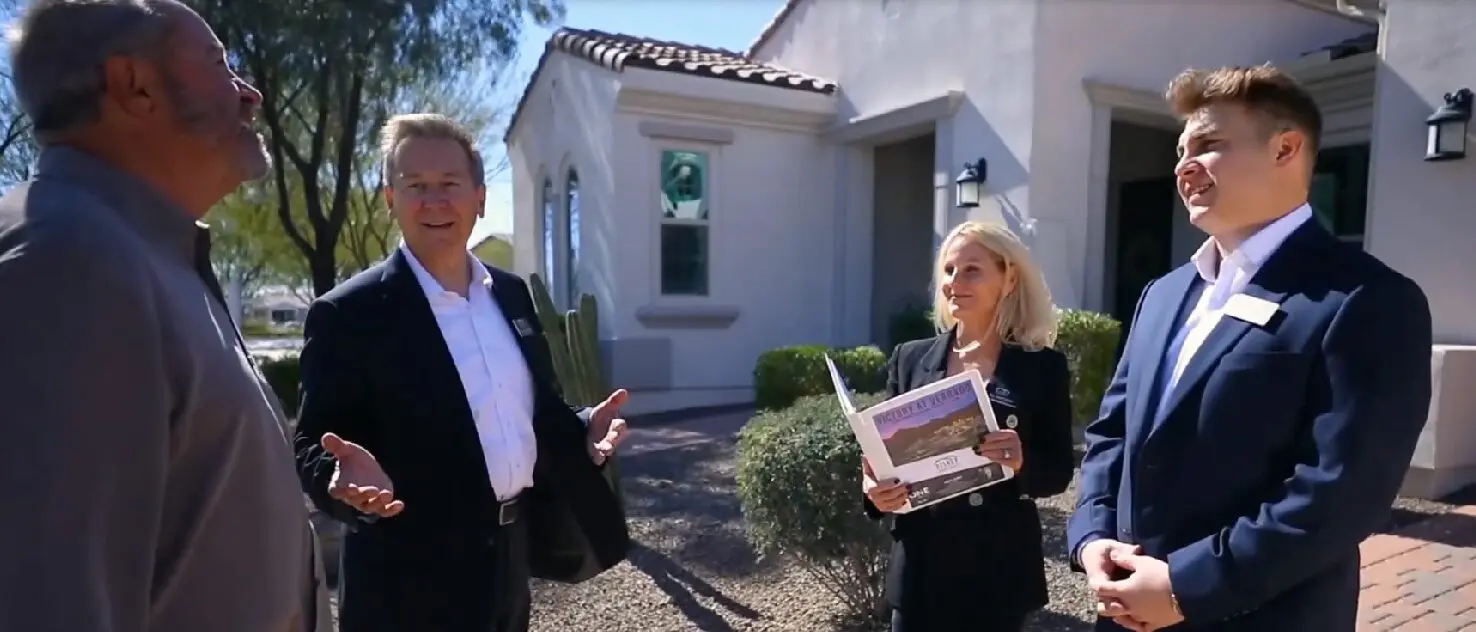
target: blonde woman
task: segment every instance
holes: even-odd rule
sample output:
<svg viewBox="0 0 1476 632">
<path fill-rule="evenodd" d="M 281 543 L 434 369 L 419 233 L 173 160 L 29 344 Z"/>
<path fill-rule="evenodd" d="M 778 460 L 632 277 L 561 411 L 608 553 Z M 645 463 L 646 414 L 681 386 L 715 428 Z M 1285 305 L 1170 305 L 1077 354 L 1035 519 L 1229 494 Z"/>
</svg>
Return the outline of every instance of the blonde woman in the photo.
<svg viewBox="0 0 1476 632">
<path fill-rule="evenodd" d="M 1056 317 L 1048 289 L 1023 244 L 1003 226 L 968 221 L 954 229 L 943 242 L 935 267 L 934 317 L 941 332 L 936 337 L 898 345 L 888 363 L 888 391 L 893 396 L 974 368 L 986 378 L 988 395 L 1002 430 L 982 436 L 978 452 L 1019 472 L 1015 479 L 909 514 L 892 514 L 907 501 L 908 490 L 894 481 L 875 482 L 870 466 L 862 462 L 867 514 L 878 520 L 891 514 L 893 542 L 886 586 L 893 632 L 1019 632 L 1028 614 L 1044 606 L 1048 599 L 1040 521 L 1033 498 L 1058 495 L 1068 486 L 1073 470 L 1069 373 L 1064 355 L 1049 347 L 1055 339 Z"/>
</svg>

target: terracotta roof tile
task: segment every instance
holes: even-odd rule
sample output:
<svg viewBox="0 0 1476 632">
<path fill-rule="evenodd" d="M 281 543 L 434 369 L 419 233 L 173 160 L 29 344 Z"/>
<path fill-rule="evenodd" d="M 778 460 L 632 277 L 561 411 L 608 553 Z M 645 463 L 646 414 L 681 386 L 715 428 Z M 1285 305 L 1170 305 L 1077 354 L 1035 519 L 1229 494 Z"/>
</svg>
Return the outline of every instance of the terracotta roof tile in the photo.
<svg viewBox="0 0 1476 632">
<path fill-rule="evenodd" d="M 617 71 L 629 66 L 766 85 L 831 95 L 836 89 L 836 83 L 776 66 L 752 60 L 743 53 L 726 50 L 593 30 L 564 28 L 555 33 L 550 40 L 550 46 Z"/>
<path fill-rule="evenodd" d="M 504 142 L 509 139 L 549 56 L 557 50 L 619 72 L 628 67 L 634 67 L 757 84 L 823 94 L 833 94 L 838 86 L 833 82 L 754 60 L 742 53 L 726 50 L 587 29 L 566 28 L 558 29 L 548 40 L 532 76 L 524 88 L 504 136 Z"/>
</svg>

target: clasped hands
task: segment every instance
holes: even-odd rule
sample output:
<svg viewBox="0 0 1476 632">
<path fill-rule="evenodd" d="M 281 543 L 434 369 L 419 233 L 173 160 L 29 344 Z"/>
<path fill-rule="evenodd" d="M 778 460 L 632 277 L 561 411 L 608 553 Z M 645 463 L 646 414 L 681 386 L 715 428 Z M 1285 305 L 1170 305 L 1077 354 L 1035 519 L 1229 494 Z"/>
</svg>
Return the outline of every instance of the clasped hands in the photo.
<svg viewBox="0 0 1476 632">
<path fill-rule="evenodd" d="M 329 495 L 362 513 L 380 517 L 392 517 L 404 510 L 405 503 L 395 497 L 393 483 L 370 451 L 358 444 L 346 440 L 332 432 L 323 434 L 321 444 L 325 451 L 335 457 L 335 468 L 328 484 Z M 587 453 L 596 465 L 603 464 L 616 450 L 628 434 L 628 424 L 619 414 L 619 410 L 630 397 L 625 389 L 617 389 L 605 400 L 590 410 L 586 433 Z"/>
<path fill-rule="evenodd" d="M 862 457 L 863 490 L 876 508 L 883 513 L 893 513 L 905 506 L 908 500 L 908 487 L 893 477 L 885 481 L 877 481 L 873 470 L 867 459 Z M 980 444 L 975 447 L 975 453 L 1019 472 L 1023 463 L 1023 451 L 1018 433 L 1013 430 L 1000 430 L 982 435 Z"/>
<path fill-rule="evenodd" d="M 1082 566 L 1086 572 L 1089 586 L 1098 599 L 1097 613 L 1134 632 L 1148 632 L 1168 627 L 1184 620 L 1174 600 L 1168 565 L 1165 561 L 1141 554 L 1141 547 L 1108 539 L 1098 539 L 1082 547 L 1080 555 Z"/>
</svg>

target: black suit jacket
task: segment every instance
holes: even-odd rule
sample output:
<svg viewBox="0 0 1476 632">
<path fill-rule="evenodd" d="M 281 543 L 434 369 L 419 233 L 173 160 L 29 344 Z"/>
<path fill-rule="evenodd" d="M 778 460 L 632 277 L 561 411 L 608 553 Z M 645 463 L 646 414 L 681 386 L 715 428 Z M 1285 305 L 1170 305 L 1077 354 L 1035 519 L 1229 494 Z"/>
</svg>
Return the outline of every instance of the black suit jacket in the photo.
<svg viewBox="0 0 1476 632">
<path fill-rule="evenodd" d="M 1203 282 L 1190 263 L 1151 283 L 1143 292 L 1118 369 L 1104 397 L 1099 418 L 1088 427 L 1076 509 L 1067 531 L 1072 552 L 1098 537 L 1139 544 L 1146 554 L 1166 561 L 1185 623 L 1173 629 L 1239 632 L 1269 629 L 1287 632 L 1350 632 L 1355 629 L 1360 585 L 1359 543 L 1380 526 L 1402 481 L 1426 417 L 1431 393 L 1431 316 L 1420 287 L 1355 246 L 1341 243 L 1311 218 L 1289 236 L 1252 277 L 1242 293 L 1274 308 L 1261 323 L 1224 315 L 1191 358 L 1171 393 L 1160 394 L 1173 339 L 1189 316 Z M 1122 630 L 1104 619 L 1098 630 Z"/>
<path fill-rule="evenodd" d="M 403 253 L 397 249 L 387 260 L 361 273 L 313 302 L 305 323 L 305 343 L 301 356 L 302 400 L 296 434 L 297 462 L 304 489 L 320 509 L 351 525 L 344 542 L 340 588 L 340 626 L 345 632 L 484 629 L 475 622 L 488 621 L 494 591 L 491 555 L 496 506 L 474 422 L 457 372 L 424 293 Z M 533 486 L 520 497 L 523 519 L 528 520 L 530 564 L 533 576 L 567 582 L 581 581 L 622 561 L 629 541 L 624 516 L 612 489 L 587 454 L 584 420 L 559 396 L 551 356 L 523 279 L 490 266 L 493 295 L 519 344 L 534 384 L 537 455 Z M 327 431 L 370 449 L 384 468 L 407 507 L 396 517 L 372 520 L 326 495 L 335 460 L 321 449 L 320 440 Z"/>
<path fill-rule="evenodd" d="M 1053 349 L 1030 351 L 1006 344 L 986 387 L 996 418 L 1002 427 L 1014 416 L 1024 452 L 1024 465 L 1015 478 L 982 490 L 983 504 L 973 507 L 967 494 L 913 513 L 890 516 L 893 543 L 886 587 L 887 601 L 906 615 L 909 629 L 950 630 L 967 613 L 978 613 L 989 619 L 1005 614 L 1024 614 L 1048 603 L 1041 525 L 1033 498 L 1057 495 L 1068 487 L 1074 470 L 1069 369 L 1064 355 Z M 904 343 L 895 349 L 887 364 L 887 384 L 890 397 L 946 378 L 948 351 L 953 342 L 953 331 L 932 338 Z M 873 519 L 884 517 L 868 499 L 864 508 Z"/>
</svg>

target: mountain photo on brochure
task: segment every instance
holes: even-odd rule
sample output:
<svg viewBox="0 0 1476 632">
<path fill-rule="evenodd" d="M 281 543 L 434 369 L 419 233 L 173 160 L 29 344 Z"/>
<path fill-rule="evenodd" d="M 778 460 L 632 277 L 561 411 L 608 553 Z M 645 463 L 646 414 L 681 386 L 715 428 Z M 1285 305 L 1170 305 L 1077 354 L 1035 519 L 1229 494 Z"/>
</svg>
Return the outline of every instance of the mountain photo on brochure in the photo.
<svg viewBox="0 0 1476 632">
<path fill-rule="evenodd" d="M 878 479 L 895 478 L 909 485 L 909 501 L 902 514 L 1009 479 L 1015 474 L 1012 470 L 973 452 L 984 434 L 998 429 L 982 378 L 977 371 L 971 370 L 900 395 L 862 411 L 855 411 L 839 371 L 827 356 L 827 361 L 844 411 L 860 444 Z"/>
</svg>

